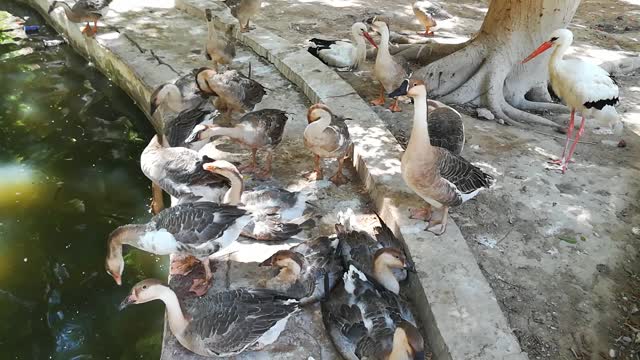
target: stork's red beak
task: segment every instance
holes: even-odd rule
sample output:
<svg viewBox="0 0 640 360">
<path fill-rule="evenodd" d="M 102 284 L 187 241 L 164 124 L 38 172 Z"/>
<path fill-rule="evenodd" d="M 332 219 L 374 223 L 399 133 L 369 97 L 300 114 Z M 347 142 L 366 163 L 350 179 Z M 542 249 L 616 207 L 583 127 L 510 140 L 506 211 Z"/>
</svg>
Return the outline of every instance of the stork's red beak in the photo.
<svg viewBox="0 0 640 360">
<path fill-rule="evenodd" d="M 550 41 L 548 41 L 543 43 L 534 51 L 527 57 L 520 64 L 524 64 L 539 55 L 553 46 L 553 43 Z"/>
<path fill-rule="evenodd" d="M 377 49 L 378 47 L 374 40 L 368 32 L 363 32 L 362 35 Z"/>
</svg>

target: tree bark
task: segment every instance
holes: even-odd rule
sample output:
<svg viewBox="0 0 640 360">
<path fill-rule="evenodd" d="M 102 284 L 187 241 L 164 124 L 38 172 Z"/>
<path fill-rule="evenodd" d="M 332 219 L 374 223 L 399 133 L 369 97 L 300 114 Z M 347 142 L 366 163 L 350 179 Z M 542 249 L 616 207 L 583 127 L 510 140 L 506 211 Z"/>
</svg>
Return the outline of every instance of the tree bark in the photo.
<svg viewBox="0 0 640 360">
<path fill-rule="evenodd" d="M 561 111 L 567 109 L 561 105 L 549 103 L 550 97 L 547 89 L 548 75 L 547 60 L 551 52 L 541 55 L 542 59 L 521 65 L 521 61 L 546 39 L 553 30 L 566 27 L 574 15 L 581 0 L 492 0 L 482 26 L 477 35 L 467 43 L 465 47 L 416 71 L 413 75 L 425 80 L 432 96 L 440 98 L 445 102 L 460 104 L 470 103 L 487 107 L 498 117 L 510 123 L 514 120 L 532 124 L 540 124 L 558 127 L 557 123 L 521 110 L 546 110 Z"/>
</svg>

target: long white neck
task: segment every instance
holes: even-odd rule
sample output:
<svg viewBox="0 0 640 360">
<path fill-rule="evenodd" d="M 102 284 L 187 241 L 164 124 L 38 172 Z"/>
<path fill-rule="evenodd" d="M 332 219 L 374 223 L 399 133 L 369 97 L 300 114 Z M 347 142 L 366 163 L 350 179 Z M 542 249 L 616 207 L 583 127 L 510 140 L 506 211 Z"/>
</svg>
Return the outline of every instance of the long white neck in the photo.
<svg viewBox="0 0 640 360">
<path fill-rule="evenodd" d="M 242 135 L 243 129 L 238 127 L 230 127 L 212 126 L 214 127 L 209 127 L 200 134 L 200 141 L 215 136 L 228 136 L 232 138 L 238 138 Z"/>
<path fill-rule="evenodd" d="M 384 56 L 389 57 L 391 56 L 389 50 L 389 40 L 390 36 L 389 31 L 387 27 L 384 27 L 380 29 L 381 39 L 379 44 L 378 45 L 378 50 L 377 57 Z"/>
<path fill-rule="evenodd" d="M 306 126 L 305 133 L 306 134 L 316 137 L 322 136 L 322 134 L 326 128 L 330 125 L 331 121 L 331 114 L 323 112 L 319 119 Z"/>
<path fill-rule="evenodd" d="M 178 299 L 174 291 L 163 285 L 161 290 L 159 290 L 158 298 L 165 303 L 169 325 L 173 334 L 180 340 L 184 331 L 189 323 L 189 320 L 184 315 Z"/>
<path fill-rule="evenodd" d="M 354 43 L 356 44 L 354 51 L 355 51 L 354 55 L 354 64 L 356 68 L 363 63 L 366 59 L 366 45 L 365 40 L 362 35 L 361 35 L 354 31 L 353 36 Z"/>
<path fill-rule="evenodd" d="M 377 259 L 378 261 L 375 262 L 373 268 L 373 274 L 376 280 L 386 288 L 393 293 L 398 294 L 400 289 L 400 285 L 390 268 Z"/>
<path fill-rule="evenodd" d="M 407 148 L 418 149 L 422 149 L 426 147 L 431 147 L 428 130 L 427 117 L 427 109 L 426 94 L 414 97 L 414 117 L 413 126 L 410 139 Z"/>
<path fill-rule="evenodd" d="M 571 43 L 567 42 L 559 45 L 555 47 L 549 61 L 549 70 L 556 69 L 562 64 L 564 55 L 569 48 L 571 44 Z"/>
<path fill-rule="evenodd" d="M 239 174 L 235 174 L 231 175 L 227 174 L 221 174 L 230 180 L 231 185 L 230 189 L 226 192 L 222 201 L 226 204 L 234 205 L 238 205 L 241 201 L 241 196 L 244 190 L 244 184 L 243 180 Z"/>
</svg>

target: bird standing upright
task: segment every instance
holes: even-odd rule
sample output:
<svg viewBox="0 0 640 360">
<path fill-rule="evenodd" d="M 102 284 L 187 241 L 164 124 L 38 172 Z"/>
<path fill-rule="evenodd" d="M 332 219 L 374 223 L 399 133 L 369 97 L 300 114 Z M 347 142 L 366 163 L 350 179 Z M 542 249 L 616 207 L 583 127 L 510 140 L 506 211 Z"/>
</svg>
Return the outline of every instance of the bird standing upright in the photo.
<svg viewBox="0 0 640 360">
<path fill-rule="evenodd" d="M 545 42 L 523 60 L 522 65 L 551 48 L 555 48 L 549 60 L 549 68 L 550 82 L 554 91 L 567 105 L 571 110 L 565 145 L 561 159 L 552 161 L 560 166 L 560 170 L 564 173 L 584 130 L 586 116 L 592 116 L 607 120 L 610 125 L 619 122 L 618 115 L 614 107 L 619 101 L 619 90 L 610 74 L 599 66 L 576 59 L 563 59 L 564 54 L 570 46 L 573 40 L 573 35 L 571 31 L 566 29 L 558 29 L 551 34 L 549 40 Z M 582 118 L 580 127 L 571 146 L 567 156 L 566 152 L 574 129 L 574 117 L 576 111 L 580 112 Z"/>
</svg>

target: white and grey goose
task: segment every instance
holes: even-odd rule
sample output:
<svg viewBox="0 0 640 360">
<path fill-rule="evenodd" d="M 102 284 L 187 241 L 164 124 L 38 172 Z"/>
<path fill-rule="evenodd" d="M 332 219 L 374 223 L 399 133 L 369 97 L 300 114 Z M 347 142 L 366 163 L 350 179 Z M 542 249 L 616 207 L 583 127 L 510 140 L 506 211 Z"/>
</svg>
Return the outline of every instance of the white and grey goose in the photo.
<svg viewBox="0 0 640 360">
<path fill-rule="evenodd" d="M 120 310 L 132 304 L 140 304 L 160 299 L 166 305 L 167 319 L 170 330 L 182 346 L 194 353 L 208 357 L 228 357 L 247 351 L 259 350 L 275 342 L 285 328 L 290 317 L 300 311 L 298 301 L 271 290 L 243 288 L 212 293 L 192 300 L 188 307 L 183 307 L 175 292 L 169 287 L 154 279 L 147 279 L 136 284 L 120 306 Z M 188 312 L 183 311 L 183 308 L 190 308 Z"/>
<path fill-rule="evenodd" d="M 245 191 L 243 177 L 234 165 L 224 160 L 219 160 L 203 165 L 206 170 L 224 177 L 229 180 L 231 186 L 224 196 L 223 203 L 242 207 L 252 213 L 252 220 L 243 231 L 241 235 L 258 240 L 283 241 L 316 224 L 309 216 L 303 216 L 308 204 L 307 200 L 308 194 L 304 192 L 294 192 L 271 186 L 263 186 L 256 189 Z"/>
<path fill-rule="evenodd" d="M 344 359 L 354 360 L 363 359 L 373 359 L 396 360 L 400 359 L 425 360 L 424 345 L 424 340 L 417 327 L 415 319 L 407 303 L 399 296 L 387 290 L 351 264 L 343 275 L 343 279 L 332 292 L 327 300 L 321 303 L 324 324 L 334 345 Z"/>
<path fill-rule="evenodd" d="M 317 38 L 313 38 L 308 41 L 312 44 L 307 51 L 329 66 L 340 68 L 346 68 L 351 71 L 358 69 L 361 64 L 366 60 L 366 44 L 365 39 L 369 40 L 377 49 L 377 46 L 367 31 L 367 26 L 361 22 L 357 22 L 352 25 L 351 29 L 353 42 L 342 40 L 328 40 Z"/>
<path fill-rule="evenodd" d="M 199 202 L 175 205 L 162 211 L 148 222 L 141 224 L 131 224 L 120 226 L 109 235 L 106 262 L 107 273 L 120 285 L 125 263 L 122 254 L 123 245 L 128 245 L 158 255 L 164 255 L 177 254 L 194 256 L 203 263 L 205 270 L 205 286 L 207 286 L 212 276 L 208 263 L 211 256 L 230 245 L 237 239 L 244 228 L 252 219 L 251 214 L 245 210 L 231 205 L 223 205 L 211 202 Z M 194 280 L 194 289 L 198 289 L 202 282 Z"/>
<path fill-rule="evenodd" d="M 165 83 L 156 88 L 150 97 L 150 113 L 153 117 L 156 112 L 160 114 L 163 126 L 164 143 L 169 147 L 186 147 L 195 150 L 199 150 L 209 141 L 202 141 L 187 143 L 185 141 L 197 124 L 212 124 L 219 113 L 207 98 L 196 95 L 185 98 L 177 84 Z"/>
<path fill-rule="evenodd" d="M 427 91 L 424 82 L 417 80 L 405 80 L 390 96 L 408 95 L 414 99 L 414 117 L 413 126 L 409 142 L 401 160 L 401 170 L 403 178 L 409 187 L 428 203 L 427 207 L 413 212 L 411 216 L 429 221 L 428 230 L 438 235 L 445 233 L 449 207 L 458 206 L 477 195 L 481 189 L 490 187 L 494 181 L 493 177 L 460 156 L 452 153 L 445 149 L 431 145 L 427 117 Z M 434 218 L 431 210 L 433 207 L 440 209 L 438 217 Z"/>
</svg>

